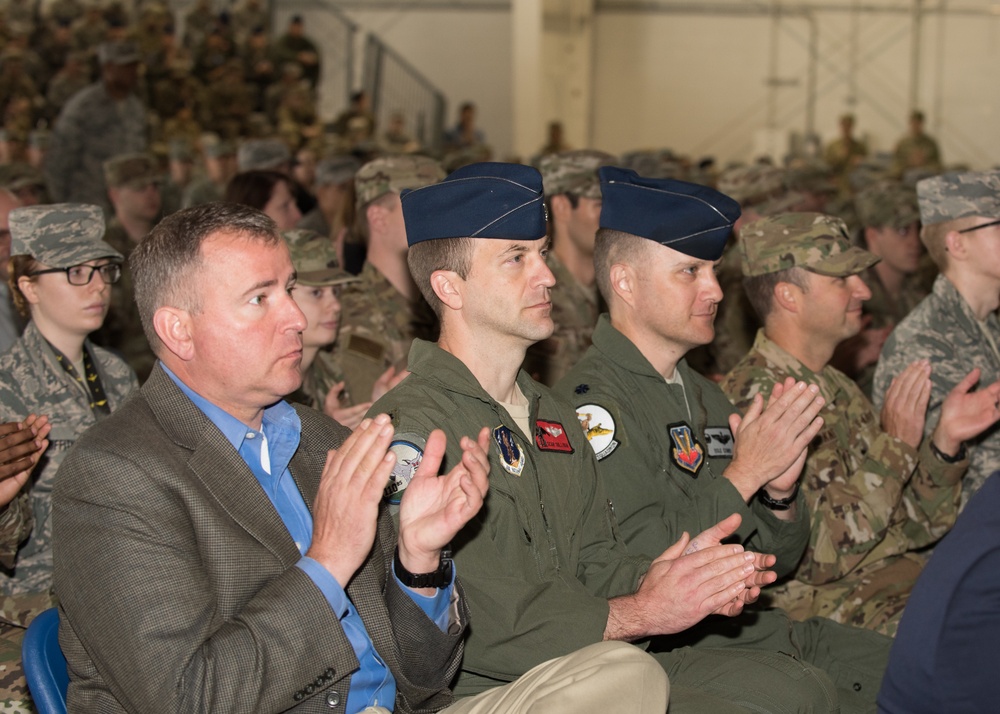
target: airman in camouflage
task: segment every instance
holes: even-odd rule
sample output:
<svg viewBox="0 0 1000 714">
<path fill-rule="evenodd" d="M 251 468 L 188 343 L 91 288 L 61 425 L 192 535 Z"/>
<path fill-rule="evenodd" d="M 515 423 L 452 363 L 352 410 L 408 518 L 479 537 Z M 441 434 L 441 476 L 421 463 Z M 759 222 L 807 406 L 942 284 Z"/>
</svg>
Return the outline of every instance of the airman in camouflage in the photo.
<svg viewBox="0 0 1000 714">
<path fill-rule="evenodd" d="M 343 309 L 340 334 L 333 352 L 344 371 L 348 390 L 356 401 L 367 399 L 378 379 L 389 369 L 403 369 L 413 338 L 436 339 L 437 320 L 414 284 L 406 263 L 407 244 L 399 194 L 400 190 L 417 188 L 439 182 L 445 176 L 438 162 L 426 157 L 407 155 L 393 155 L 374 160 L 363 166 L 355 176 L 358 232 L 368 239 L 367 258 L 359 276 L 360 281 L 346 287 L 341 297 Z"/>
<path fill-rule="evenodd" d="M 51 535 L 51 491 L 59 464 L 78 436 L 107 412 L 114 410 L 137 384 L 134 374 L 121 358 L 89 342 L 84 343 L 85 364 L 92 365 L 93 379 L 88 373 L 87 382 L 98 383 L 103 391 L 103 405 L 95 401 L 94 393 L 79 374 L 71 375 L 65 366 L 65 359 L 46 338 L 37 323 L 30 321 L 15 346 L 0 358 L 0 421 L 22 420 L 31 413 L 47 415 L 51 424 L 50 445 L 35 469 L 28 493 L 35 524 L 30 538 L 20 549 L 13 572 L 0 579 L 0 590 L 7 595 L 45 591 L 51 586 L 52 566 Z M 122 255 L 101 239 L 104 233 L 104 221 L 99 207 L 77 204 L 56 204 L 13 209 L 10 215 L 13 255 L 30 255 L 46 269 L 67 268 L 101 258 L 122 259 Z"/>
<path fill-rule="evenodd" d="M 160 187 L 162 176 L 152 156 L 142 153 L 121 155 L 104 163 L 104 173 L 115 214 L 108 224 L 104 239 L 128 260 L 133 250 L 149 232 L 158 220 L 161 208 Z M 142 382 L 152 371 L 156 358 L 145 337 L 135 299 L 131 272 L 127 265 L 123 265 L 121 280 L 112 291 L 110 309 L 103 325 L 93 336 L 95 342 L 120 353 Z"/>
<path fill-rule="evenodd" d="M 146 150 L 148 139 L 146 109 L 138 97 L 133 94 L 137 81 L 139 55 L 134 45 L 127 42 L 101 44 L 99 55 L 102 69 L 102 79 L 73 96 L 66 104 L 55 123 L 51 138 L 51 147 L 46 157 L 45 172 L 52 198 L 57 201 L 80 201 L 108 207 L 108 202 L 102 167 L 103 162 L 119 154 Z"/>
<path fill-rule="evenodd" d="M 920 111 L 914 111 L 910 114 L 909 123 L 909 133 L 901 139 L 896 145 L 893 157 L 893 172 L 898 177 L 902 177 L 909 171 L 915 169 L 926 169 L 935 173 L 941 171 L 943 166 L 937 141 L 924 132 L 924 114 Z"/>
<path fill-rule="evenodd" d="M 552 242 L 547 259 L 556 281 L 549 294 L 552 305 L 551 314 L 555 327 L 552 336 L 529 347 L 524 369 L 538 381 L 551 386 L 576 364 L 590 345 L 592 334 L 601 310 L 594 272 L 593 250 L 601 209 L 600 183 L 597 171 L 600 166 L 616 164 L 616 159 L 613 155 L 591 150 L 577 150 L 547 155 L 541 159 L 539 166 L 548 207 L 549 233 Z"/>
<path fill-rule="evenodd" d="M 840 117 L 839 123 L 841 135 L 828 144 L 824 152 L 824 161 L 841 180 L 841 186 L 847 189 L 848 185 L 846 181 L 848 175 L 864 158 L 868 153 L 866 145 L 853 137 L 855 118 L 853 114 L 845 114 Z"/>
<path fill-rule="evenodd" d="M 288 246 L 297 278 L 293 296 L 302 307 L 298 291 L 306 291 L 310 288 L 334 287 L 336 307 L 333 315 L 335 322 L 340 320 L 339 288 L 359 279 L 343 270 L 333 244 L 327 237 L 310 230 L 297 229 L 281 233 Z M 303 333 L 303 357 L 302 361 L 303 381 L 299 389 L 286 398 L 290 401 L 300 403 L 322 411 L 332 388 L 343 389 L 344 374 L 331 353 L 322 349 L 329 344 L 324 340 L 314 342 L 315 327 L 306 308 L 302 308 L 310 322 Z M 355 402 L 347 391 L 340 391 L 339 407 L 353 407 Z M 336 331 L 329 337 L 336 338 Z"/>
<path fill-rule="evenodd" d="M 900 323 L 886 341 L 875 374 L 872 398 L 880 405 L 892 380 L 914 359 L 928 359 L 933 367 L 931 393 L 925 430 L 929 429 L 941 412 L 945 397 L 973 369 L 979 370 L 980 391 L 1000 378 L 1000 319 L 996 316 L 1000 302 L 1000 261 L 997 243 L 1000 238 L 1000 171 L 951 173 L 921 181 L 917 185 L 922 228 L 921 239 L 941 271 L 930 294 Z M 963 482 L 962 506 L 1000 463 L 1000 428 L 994 426 L 966 442 L 970 461 L 969 471 Z"/>
<path fill-rule="evenodd" d="M 929 391 L 930 366 L 922 361 L 912 365 L 894 387 L 889 403 L 880 416 L 852 380 L 829 364 L 837 343 L 861 330 L 861 304 L 871 294 L 859 275 L 879 258 L 851 244 L 843 221 L 817 213 L 790 213 L 755 221 L 742 228 L 739 246 L 747 294 L 764 323 L 749 354 L 723 379 L 722 388 L 737 407 L 747 408 L 756 394 L 766 394 L 789 377 L 817 385 L 827 404 L 821 412 L 825 424 L 810 446 L 800 483 L 811 517 L 810 543 L 792 578 L 768 592 L 772 602 L 800 619 L 818 615 L 892 635 L 925 558 L 916 551 L 936 542 L 954 523 L 966 460 L 956 455 L 965 433 L 961 420 L 972 417 L 980 429 L 991 423 L 972 416 L 982 398 L 968 392 L 971 382 L 949 395 L 946 413 L 933 427 L 929 438 L 923 438 L 923 400 Z M 990 420 L 1000 417 L 990 404 Z"/>
<path fill-rule="evenodd" d="M 751 348 L 755 331 L 760 325 L 742 289 L 738 254 L 735 240 L 731 240 L 717 269 L 717 277 L 724 296 L 718 307 L 715 323 L 715 338 L 711 344 L 693 351 L 689 359 L 698 370 L 705 374 L 719 377 L 731 369 Z M 764 164 L 756 164 L 727 170 L 719 177 L 718 190 L 740 203 L 742 213 L 734 228 L 734 239 L 738 237 L 739 228 L 754 219 L 786 211 L 805 200 L 804 194 L 788 190 L 785 183 L 786 175 L 784 170 Z"/>
<path fill-rule="evenodd" d="M 867 187 L 855 197 L 856 210 L 861 224 L 861 244 L 882 260 L 864 272 L 863 277 L 873 296 L 864 303 L 863 313 L 871 318 L 870 324 L 855 337 L 845 341 L 838 348 L 838 366 L 856 381 L 866 396 L 871 396 L 875 367 L 881 347 L 891 331 L 928 293 L 921 269 L 924 251 L 919 239 L 919 214 L 915 191 L 891 180 L 883 180 Z"/>
</svg>

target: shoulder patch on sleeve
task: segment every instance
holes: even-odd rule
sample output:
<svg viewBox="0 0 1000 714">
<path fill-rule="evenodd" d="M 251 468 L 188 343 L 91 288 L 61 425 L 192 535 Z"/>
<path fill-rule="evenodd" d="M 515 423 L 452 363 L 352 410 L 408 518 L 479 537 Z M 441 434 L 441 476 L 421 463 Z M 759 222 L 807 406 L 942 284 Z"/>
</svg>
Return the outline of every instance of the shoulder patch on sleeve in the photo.
<svg viewBox="0 0 1000 714">
<path fill-rule="evenodd" d="M 613 418 L 607 409 L 597 404 L 584 404 L 576 408 L 577 418 L 598 461 L 608 457 L 617 447 L 620 443 L 615 439 L 616 431 L 616 426 Z"/>
<path fill-rule="evenodd" d="M 397 433 L 391 443 L 389 450 L 395 455 L 396 461 L 384 491 L 384 497 L 390 505 L 398 505 L 406 488 L 412 479 L 414 474 L 422 459 L 426 441 L 422 436 L 411 433 Z"/>
</svg>

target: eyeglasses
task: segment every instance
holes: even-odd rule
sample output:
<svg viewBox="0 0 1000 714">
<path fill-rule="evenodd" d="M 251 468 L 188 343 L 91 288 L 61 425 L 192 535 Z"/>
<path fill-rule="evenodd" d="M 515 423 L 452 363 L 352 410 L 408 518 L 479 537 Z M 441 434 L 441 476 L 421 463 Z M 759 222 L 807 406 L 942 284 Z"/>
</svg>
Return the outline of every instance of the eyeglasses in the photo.
<svg viewBox="0 0 1000 714">
<path fill-rule="evenodd" d="M 1000 219 L 971 227 L 957 231 L 959 233 L 966 233 L 989 227 L 1000 225 Z"/>
<path fill-rule="evenodd" d="M 76 286 L 84 286 L 90 283 L 95 272 L 99 272 L 103 281 L 107 284 L 113 284 L 118 282 L 121 276 L 121 263 L 106 263 L 98 266 L 78 265 L 65 268 L 57 268 L 34 271 L 27 275 L 32 276 L 53 273 L 65 273 L 69 284 Z"/>
</svg>

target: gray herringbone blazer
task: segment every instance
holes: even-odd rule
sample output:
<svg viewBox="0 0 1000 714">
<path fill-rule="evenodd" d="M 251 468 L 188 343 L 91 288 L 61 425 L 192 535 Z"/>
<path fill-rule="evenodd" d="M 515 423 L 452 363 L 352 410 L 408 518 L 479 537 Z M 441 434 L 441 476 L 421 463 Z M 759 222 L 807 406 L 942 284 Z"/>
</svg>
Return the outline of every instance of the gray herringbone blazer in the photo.
<svg viewBox="0 0 1000 714">
<path fill-rule="evenodd" d="M 221 433 L 157 365 L 147 383 L 115 413 L 87 432 L 63 461 L 54 492 L 55 587 L 61 603 L 60 642 L 70 667 L 69 711 L 102 712 L 211 712 L 344 711 L 351 675 L 358 662 L 337 617 L 310 578 L 294 566 L 300 557 L 289 533 L 251 471 Z M 460 597 L 452 628 L 443 634 L 401 590 L 389 573 L 396 536 L 391 519 L 383 510 L 372 552 L 347 589 L 379 652 L 398 680 L 397 712 L 435 711 L 451 701 L 447 685 L 459 664 L 466 611 Z M 328 449 L 339 447 L 349 431 L 316 411 L 302 408 L 302 440 L 289 468 L 311 510 Z"/>
</svg>

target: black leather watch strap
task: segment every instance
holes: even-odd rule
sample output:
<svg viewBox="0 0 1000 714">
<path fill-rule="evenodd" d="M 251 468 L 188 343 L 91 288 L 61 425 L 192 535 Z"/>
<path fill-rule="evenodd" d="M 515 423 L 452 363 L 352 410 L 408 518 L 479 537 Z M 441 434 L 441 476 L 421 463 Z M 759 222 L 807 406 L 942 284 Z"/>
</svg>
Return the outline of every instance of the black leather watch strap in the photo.
<svg viewBox="0 0 1000 714">
<path fill-rule="evenodd" d="M 453 564 L 450 558 L 450 551 L 446 550 L 442 551 L 438 569 L 432 572 L 416 574 L 410 572 L 403 567 L 400 561 L 398 547 L 397 545 L 393 561 L 393 569 L 396 576 L 403 585 L 412 588 L 435 588 L 442 589 L 451 584 Z"/>
<path fill-rule="evenodd" d="M 764 488 L 760 489 L 757 495 L 761 503 L 770 510 L 781 511 L 788 510 L 795 501 L 799 490 L 799 485 L 797 482 L 792 493 L 789 497 L 781 499 L 775 499 L 769 496 Z"/>
</svg>

